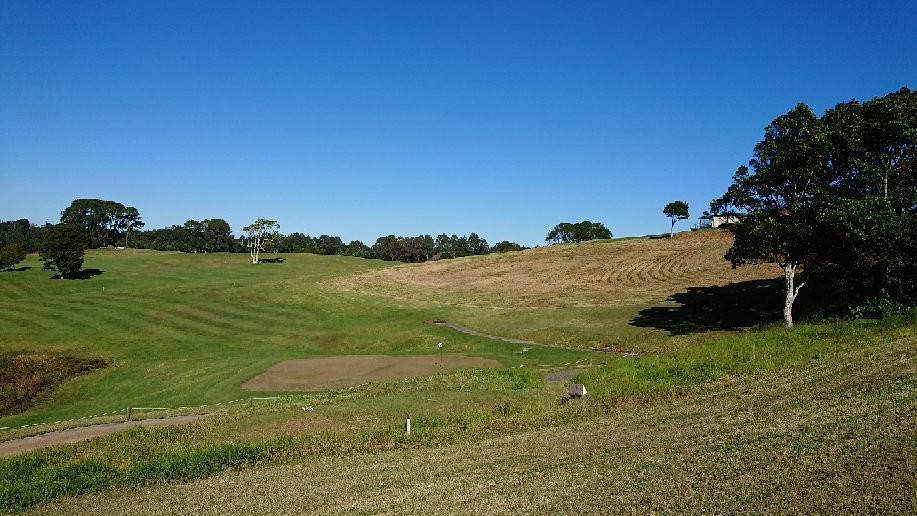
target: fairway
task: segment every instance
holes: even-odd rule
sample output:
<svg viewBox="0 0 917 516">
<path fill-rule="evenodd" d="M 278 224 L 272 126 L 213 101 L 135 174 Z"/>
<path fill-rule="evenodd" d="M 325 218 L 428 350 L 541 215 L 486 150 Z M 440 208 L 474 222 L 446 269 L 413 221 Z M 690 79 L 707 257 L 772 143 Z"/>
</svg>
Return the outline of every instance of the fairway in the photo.
<svg viewBox="0 0 917 516">
<path fill-rule="evenodd" d="M 34 254 L 23 263 L 25 270 L 0 273 L 0 354 L 37 353 L 106 361 L 107 366 L 68 380 L 47 394 L 40 403 L 24 411 L 0 418 L 0 427 L 71 419 L 133 407 L 177 407 L 219 403 L 251 395 L 241 385 L 284 360 L 347 355 L 426 355 L 437 352 L 437 342 L 445 342 L 444 354 L 470 354 L 508 365 L 562 364 L 580 358 L 581 352 L 547 349 L 521 356 L 517 354 L 520 346 L 467 335 L 424 322 L 455 315 L 454 310 L 323 288 L 321 282 L 391 265 L 377 260 L 292 253 L 284 263 L 253 265 L 241 254 L 190 254 L 135 250 L 100 249 L 87 251 L 85 268 L 96 272 L 87 279 L 66 281 L 50 279 L 54 274 L 43 270 Z"/>
<path fill-rule="evenodd" d="M 427 355 L 395 357 L 380 355 L 361 355 L 353 356 L 326 357 L 283 361 L 243 384 L 243 389 L 254 391 L 285 392 L 325 390 L 356 386 L 369 382 L 390 381 L 450 371 L 454 369 L 470 367 L 499 367 L 500 363 L 496 360 L 458 355 L 449 355 L 444 358 L 438 355 Z"/>
</svg>

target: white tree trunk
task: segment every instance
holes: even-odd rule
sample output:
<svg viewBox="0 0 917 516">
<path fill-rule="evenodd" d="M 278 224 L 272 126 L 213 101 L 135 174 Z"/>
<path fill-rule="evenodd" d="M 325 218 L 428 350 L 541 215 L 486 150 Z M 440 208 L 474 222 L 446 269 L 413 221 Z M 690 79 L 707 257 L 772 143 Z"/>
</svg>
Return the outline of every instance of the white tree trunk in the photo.
<svg viewBox="0 0 917 516">
<path fill-rule="evenodd" d="M 805 281 L 794 287 L 795 276 L 797 264 L 787 263 L 783 265 L 785 274 L 785 279 L 786 295 L 784 309 L 784 321 L 787 328 L 793 328 L 792 308 L 799 291 L 805 285 Z"/>
</svg>

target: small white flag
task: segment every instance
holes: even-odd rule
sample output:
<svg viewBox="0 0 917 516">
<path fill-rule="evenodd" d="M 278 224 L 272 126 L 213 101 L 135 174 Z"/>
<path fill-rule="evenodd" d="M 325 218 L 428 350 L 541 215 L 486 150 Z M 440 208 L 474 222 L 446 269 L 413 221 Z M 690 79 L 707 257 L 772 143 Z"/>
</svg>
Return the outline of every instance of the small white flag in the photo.
<svg viewBox="0 0 917 516">
<path fill-rule="evenodd" d="M 438 348 L 441 348 L 439 349 L 443 348 L 443 343 L 441 342 L 438 343 Z"/>
</svg>

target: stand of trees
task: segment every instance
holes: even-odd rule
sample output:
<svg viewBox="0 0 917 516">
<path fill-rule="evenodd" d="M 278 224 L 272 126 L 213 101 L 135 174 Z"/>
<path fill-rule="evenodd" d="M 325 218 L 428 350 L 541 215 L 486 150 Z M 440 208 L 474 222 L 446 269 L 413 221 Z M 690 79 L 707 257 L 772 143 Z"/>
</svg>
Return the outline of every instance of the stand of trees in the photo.
<svg viewBox="0 0 917 516">
<path fill-rule="evenodd" d="M 613 237 L 611 231 L 599 222 L 592 222 L 587 220 L 577 223 L 560 223 L 550 230 L 546 237 L 546 241 L 552 243 L 574 243 L 597 239 L 609 239 Z"/>
<path fill-rule="evenodd" d="M 714 213 L 737 212 L 743 216 L 730 227 L 736 241 L 726 256 L 736 267 L 746 263 L 774 262 L 783 269 L 785 280 L 784 320 L 787 327 L 793 326 L 792 306 L 804 285 L 820 294 L 820 298 L 851 305 L 875 298 L 910 304 L 917 302 L 917 268 L 912 257 L 917 256 L 917 92 L 905 89 L 862 103 L 854 100 L 836 105 L 818 118 L 805 103 L 776 118 L 765 130 L 764 139 L 755 146 L 753 160 L 738 169 L 727 192 L 710 205 Z"/>
<path fill-rule="evenodd" d="M 31 223 L 26 219 L 21 219 L 14 221 L 0 221 L 0 248 L 9 244 L 16 244 L 28 253 L 37 251 L 45 234 L 47 226 L 38 226 Z"/>
<path fill-rule="evenodd" d="M 498 246 L 490 247 L 485 239 L 473 232 L 466 236 L 441 234 L 435 238 L 430 235 L 422 235 L 411 237 L 400 237 L 393 235 L 379 237 L 371 249 L 373 257 L 393 261 L 400 261 L 412 263 L 438 259 L 447 259 L 468 256 L 489 254 L 493 252 L 502 252 L 525 249 L 526 248 L 514 242 L 503 241 Z"/>
<path fill-rule="evenodd" d="M 144 226 L 137 208 L 124 206 L 123 204 L 113 201 L 94 199 L 76 199 L 61 214 L 61 223 L 72 224 L 80 228 L 86 236 L 88 248 L 96 248 L 111 245 L 122 245 L 127 246 L 127 240 L 131 232 Z"/>
<path fill-rule="evenodd" d="M 233 237 L 230 226 L 225 220 L 217 218 L 200 221 L 192 220 L 185 221 L 184 225 L 144 231 L 137 231 L 132 237 L 132 243 L 134 247 L 147 249 L 196 253 L 203 252 L 242 252 L 243 250 Z"/>
<path fill-rule="evenodd" d="M 83 251 L 88 248 L 127 244 L 134 248 L 195 253 L 220 252 L 251 253 L 253 263 L 258 263 L 260 253 L 309 253 L 325 255 L 340 255 L 397 261 L 412 262 L 521 250 L 527 248 L 515 242 L 503 241 L 491 248 L 485 239 L 473 232 L 466 236 L 440 234 L 435 238 L 430 235 L 406 237 L 391 235 L 379 237 L 371 247 L 358 240 L 345 244 L 340 237 L 328 235 L 313 237 L 296 232 L 286 235 L 280 234 L 275 221 L 261 219 L 243 229 L 245 235 L 237 239 L 233 235 L 230 225 L 223 219 L 188 220 L 184 224 L 143 231 L 144 224 L 137 210 L 114 201 L 94 199 L 76 199 L 62 213 L 60 225 L 38 227 L 25 220 L 0 222 L 0 269 L 6 269 L 22 260 L 23 253 L 41 250 L 45 267 L 59 270 L 63 277 L 71 277 L 82 268 Z M 80 239 L 81 246 L 73 246 L 73 238 Z"/>
</svg>

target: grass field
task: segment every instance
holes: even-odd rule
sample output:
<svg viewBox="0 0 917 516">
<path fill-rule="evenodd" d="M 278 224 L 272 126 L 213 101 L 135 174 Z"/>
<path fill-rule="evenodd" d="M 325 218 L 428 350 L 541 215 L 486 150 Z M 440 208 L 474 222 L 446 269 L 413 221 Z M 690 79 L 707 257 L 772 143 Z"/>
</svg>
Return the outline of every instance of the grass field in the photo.
<svg viewBox="0 0 917 516">
<path fill-rule="evenodd" d="M 342 408 L 350 402 L 328 404 L 331 413 L 320 417 L 341 421 L 363 414 L 342 429 L 315 433 L 290 400 L 251 409 L 239 407 L 230 414 L 185 427 L 130 432 L 51 452 L 0 462 L 0 480 L 9 480 L 12 471 L 36 491 L 20 491 L 21 499 L 66 478 L 72 494 L 102 492 L 38 506 L 33 513 L 219 513 L 435 512 L 462 513 L 472 510 L 502 513 L 537 512 L 908 512 L 917 499 L 917 344 L 913 320 L 900 322 L 817 325 L 799 334 L 776 330 L 716 341 L 664 357 L 641 357 L 607 365 L 585 380 L 596 387 L 593 398 L 562 404 L 544 399 L 552 387 L 516 386 L 517 395 L 483 411 L 453 401 L 446 410 L 426 409 L 416 416 L 416 435 L 406 439 L 394 418 L 380 421 L 381 405 L 391 410 L 403 396 L 367 391 L 364 404 Z M 249 434 L 247 441 L 217 441 L 238 436 L 227 432 L 284 420 L 287 431 L 271 439 Z M 627 388 L 617 389 L 615 379 L 626 380 Z M 467 396 L 454 385 L 453 396 Z"/>
<path fill-rule="evenodd" d="M 0 350 L 5 356 L 25 352 L 105 361 L 106 366 L 65 381 L 26 411 L 0 418 L 0 427 L 59 420 L 132 406 L 192 407 L 163 413 L 213 412 L 217 415 L 181 426 L 137 429 L 0 460 L 0 510 L 10 511 L 110 513 L 225 512 L 259 513 L 392 512 L 458 512 L 735 511 L 904 512 L 914 505 L 917 455 L 917 321 L 911 316 L 879 321 L 821 322 L 786 330 L 766 323 L 781 305 L 769 268 L 731 269 L 720 260 L 728 244 L 720 232 L 701 232 L 668 239 L 625 239 L 410 266 L 341 257 L 290 255 L 284 264 L 249 265 L 244 255 L 191 255 L 142 251 L 94 250 L 87 253 L 88 280 L 56 281 L 30 257 L 27 270 L 0 274 Z M 503 367 L 416 373 L 337 390 L 281 394 L 278 399 L 225 405 L 226 401 L 252 396 L 242 385 L 283 361 L 316 358 L 348 364 L 348 355 L 435 356 L 438 341 L 445 341 L 446 353 L 492 360 Z M 517 345 L 469 335 L 429 323 L 441 318 L 499 335 L 567 344 L 569 349 Z M 564 384 L 543 380 L 542 371 L 576 368 L 591 394 L 563 404 Z M 609 275 L 604 298 L 588 267 L 612 269 L 643 258 L 645 276 Z M 582 350 L 611 340 L 648 353 L 626 357 Z M 0 431 L 3 439 L 81 423 L 77 422 Z M 518 303 L 517 281 L 529 281 L 534 298 Z M 534 283 L 552 283 L 563 294 L 555 301 Z M 404 436 L 404 413 L 412 414 L 414 435 Z M 488 284 L 494 270 L 504 279 Z"/>
<path fill-rule="evenodd" d="M 519 348 L 465 335 L 426 323 L 433 318 L 452 316 L 448 308 L 394 303 L 387 299 L 335 292 L 315 287 L 317 282 L 359 271 L 387 266 L 382 262 L 354 258 L 292 255 L 282 264 L 249 265 L 245 255 L 220 254 L 200 255 L 133 250 L 89 250 L 84 267 L 100 272 L 86 280 L 58 281 L 48 279 L 53 273 L 40 270 L 37 258 L 31 255 L 24 264 L 29 270 L 0 273 L 0 353 L 35 352 L 108 360 L 110 366 L 65 383 L 37 406 L 19 414 L 0 418 L 0 427 L 98 414 L 126 407 L 173 407 L 216 403 L 251 395 L 241 385 L 280 361 L 304 357 L 349 354 L 427 354 L 436 352 L 436 342 L 445 341 L 447 352 L 490 357 L 510 366 L 525 363 L 566 363 L 579 353 L 547 349 L 521 357 L 515 353 Z"/>
</svg>

